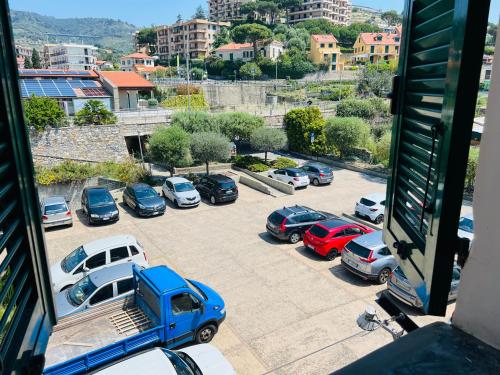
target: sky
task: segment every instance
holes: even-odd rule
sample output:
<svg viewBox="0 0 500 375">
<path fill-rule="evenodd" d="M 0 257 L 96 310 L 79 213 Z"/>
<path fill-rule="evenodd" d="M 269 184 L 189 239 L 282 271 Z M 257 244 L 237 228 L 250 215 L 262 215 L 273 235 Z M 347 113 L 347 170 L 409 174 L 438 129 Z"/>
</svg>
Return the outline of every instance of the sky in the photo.
<svg viewBox="0 0 500 375">
<path fill-rule="evenodd" d="M 102 17 L 122 20 L 138 26 L 145 26 L 174 23 L 179 13 L 186 19 L 193 15 L 198 5 L 207 8 L 207 0 L 145 0 L 141 1 L 133 0 L 102 0 L 97 2 L 49 0 L 8 0 L 11 9 L 30 11 L 59 18 L 80 17 Z M 405 0 L 353 0 L 354 5 L 362 5 L 385 10 L 394 9 L 402 12 Z M 492 9 L 490 13 L 490 20 L 497 23 L 500 15 L 500 0 L 492 0 Z M 144 6 L 141 12 L 141 2 Z"/>
</svg>

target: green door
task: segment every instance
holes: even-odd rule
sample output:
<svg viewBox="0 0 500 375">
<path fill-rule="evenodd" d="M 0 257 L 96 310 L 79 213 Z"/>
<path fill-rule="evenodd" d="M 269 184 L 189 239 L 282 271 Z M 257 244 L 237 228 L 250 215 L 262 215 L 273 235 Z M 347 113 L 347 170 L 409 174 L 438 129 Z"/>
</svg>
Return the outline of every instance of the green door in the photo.
<svg viewBox="0 0 500 375">
<path fill-rule="evenodd" d="M 398 76 L 395 81 L 392 110 L 395 115 L 391 153 L 391 170 L 388 187 L 384 238 L 391 251 L 397 258 L 404 272 L 415 288 L 426 312 L 430 314 L 444 315 L 451 281 L 453 263 L 458 244 L 457 229 L 462 199 L 465 171 L 479 81 L 490 0 L 407 0 Z"/>
</svg>

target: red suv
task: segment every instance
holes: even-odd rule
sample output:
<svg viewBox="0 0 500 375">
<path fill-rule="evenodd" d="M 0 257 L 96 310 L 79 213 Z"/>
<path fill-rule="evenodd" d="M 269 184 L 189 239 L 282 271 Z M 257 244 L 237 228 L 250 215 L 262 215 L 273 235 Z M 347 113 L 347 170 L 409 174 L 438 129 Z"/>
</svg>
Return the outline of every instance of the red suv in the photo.
<svg viewBox="0 0 500 375">
<path fill-rule="evenodd" d="M 332 260 L 339 255 L 346 244 L 353 239 L 362 235 L 373 232 L 373 230 L 362 225 L 357 224 L 338 219 L 332 219 L 313 225 L 305 234 L 303 240 L 305 246 L 313 250 L 320 255 L 327 258 L 328 260 Z"/>
</svg>

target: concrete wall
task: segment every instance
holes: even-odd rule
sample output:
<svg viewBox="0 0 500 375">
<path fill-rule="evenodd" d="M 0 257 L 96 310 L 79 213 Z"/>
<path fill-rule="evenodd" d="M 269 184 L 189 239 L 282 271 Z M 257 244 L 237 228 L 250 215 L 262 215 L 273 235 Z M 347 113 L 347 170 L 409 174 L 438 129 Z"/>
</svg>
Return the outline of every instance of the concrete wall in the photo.
<svg viewBox="0 0 500 375">
<path fill-rule="evenodd" d="M 498 226 L 500 207 L 500 201 L 498 197 L 498 187 L 500 183 L 500 149 L 498 145 L 500 141 L 500 129 L 497 125 L 500 120 L 500 108 L 497 104 L 500 100 L 500 60 L 494 61 L 485 126 L 482 140 L 478 172 L 475 186 L 473 207 L 474 211 L 474 239 L 468 261 L 462 271 L 460 288 L 453 323 L 459 328 L 500 350 L 500 326 L 499 322 L 500 302 L 498 287 L 500 276 L 500 253 L 498 243 Z M 497 39 L 497 47 L 500 51 L 500 39 Z"/>
<path fill-rule="evenodd" d="M 218 85 L 203 85 L 201 86 L 204 92 L 206 100 L 210 106 L 233 106 L 251 104 L 265 104 L 266 100 L 266 94 L 270 89 L 269 85 L 246 84 L 222 84 Z"/>
<path fill-rule="evenodd" d="M 233 166 L 234 169 L 245 173 L 257 180 L 262 182 L 267 185 L 273 188 L 286 194 L 292 195 L 295 194 L 295 190 L 293 186 L 274 179 L 268 177 L 264 175 L 258 173 L 252 172 L 246 169 L 240 168 Z"/>
</svg>

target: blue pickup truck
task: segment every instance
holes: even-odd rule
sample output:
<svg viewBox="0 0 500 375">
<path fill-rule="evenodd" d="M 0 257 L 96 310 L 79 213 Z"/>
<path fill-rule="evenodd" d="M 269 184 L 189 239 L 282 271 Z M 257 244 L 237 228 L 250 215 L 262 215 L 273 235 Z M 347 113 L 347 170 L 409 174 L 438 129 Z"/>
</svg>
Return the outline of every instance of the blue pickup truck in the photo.
<svg viewBox="0 0 500 375">
<path fill-rule="evenodd" d="M 169 349 L 189 342 L 207 343 L 211 341 L 226 316 L 224 301 L 214 290 L 197 281 L 185 279 L 168 267 L 160 266 L 144 269 L 134 266 L 134 293 L 132 297 L 96 311 L 92 310 L 60 320 L 54 328 L 46 353 L 46 364 L 50 366 L 43 371 L 47 375 L 70 374 L 82 374 L 148 347 L 161 346 Z"/>
</svg>

